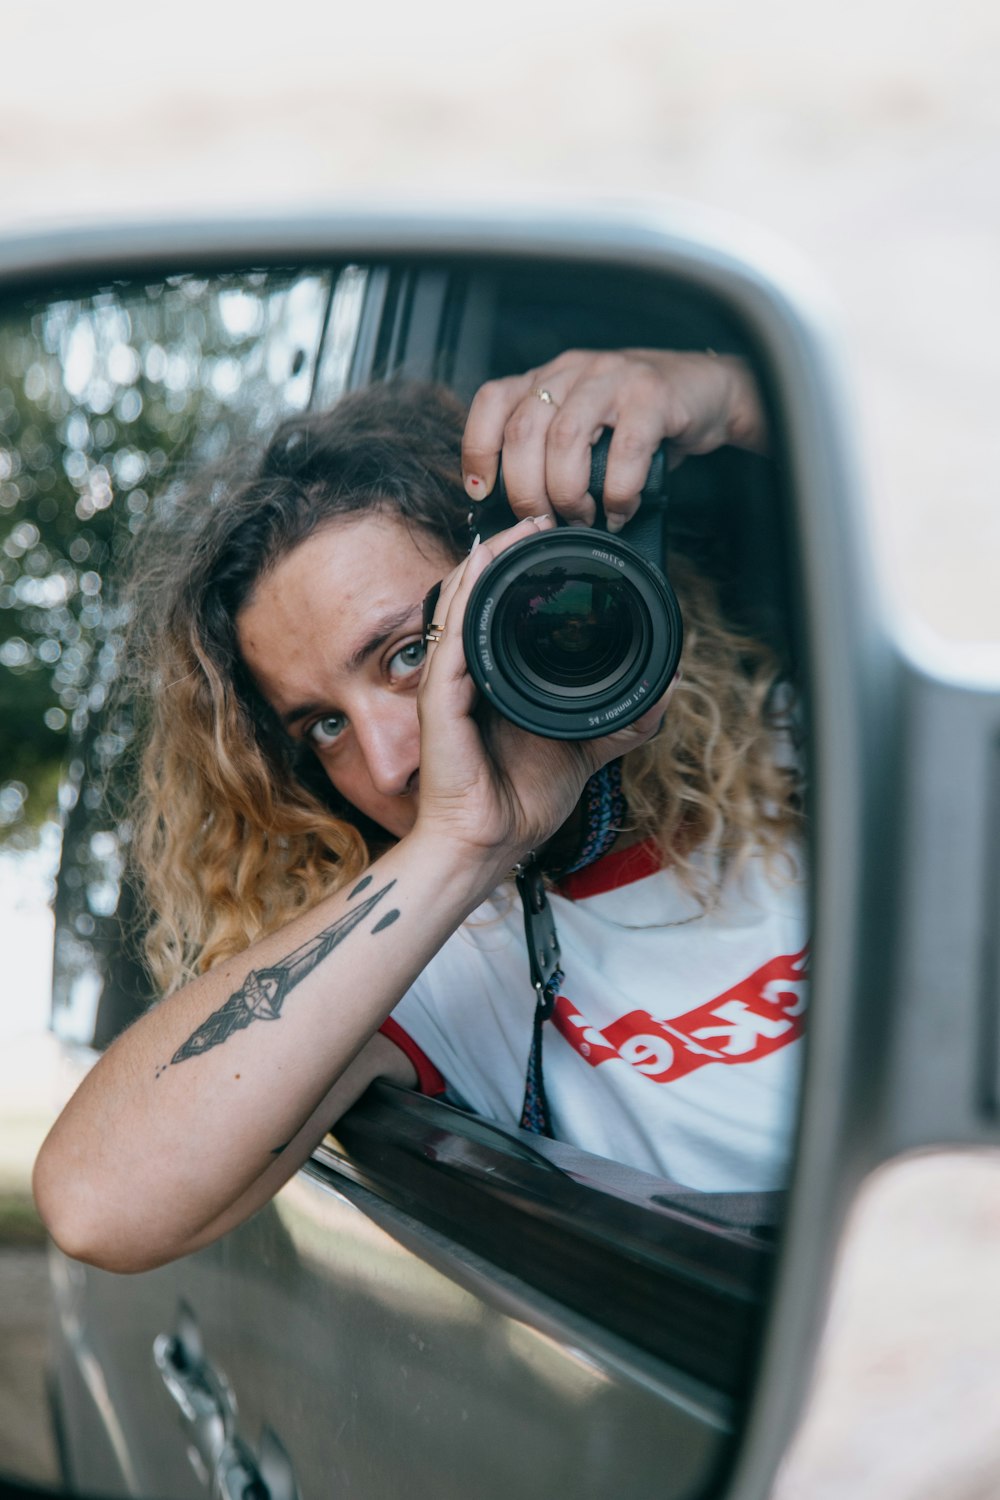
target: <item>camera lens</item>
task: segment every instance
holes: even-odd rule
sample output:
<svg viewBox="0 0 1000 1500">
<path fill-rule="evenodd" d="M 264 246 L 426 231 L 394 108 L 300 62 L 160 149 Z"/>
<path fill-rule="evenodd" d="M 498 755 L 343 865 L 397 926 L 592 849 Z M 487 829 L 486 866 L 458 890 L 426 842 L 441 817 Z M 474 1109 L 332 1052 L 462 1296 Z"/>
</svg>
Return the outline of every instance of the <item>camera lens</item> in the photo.
<svg viewBox="0 0 1000 1500">
<path fill-rule="evenodd" d="M 584 559 L 573 568 L 563 564 L 529 567 L 503 597 L 496 627 L 504 653 L 523 672 L 525 679 L 545 693 L 589 693 L 615 679 L 636 655 L 636 627 L 642 624 L 633 598 L 617 572 L 611 573 L 607 565 Z"/>
<path fill-rule="evenodd" d="M 590 739 L 635 721 L 665 689 L 679 661 L 682 633 L 679 608 L 664 575 L 627 544 L 608 535 L 565 528 L 518 543 L 493 562 L 476 584 L 465 618 L 465 653 L 476 685 L 504 716 L 532 732 L 551 738 Z"/>
</svg>

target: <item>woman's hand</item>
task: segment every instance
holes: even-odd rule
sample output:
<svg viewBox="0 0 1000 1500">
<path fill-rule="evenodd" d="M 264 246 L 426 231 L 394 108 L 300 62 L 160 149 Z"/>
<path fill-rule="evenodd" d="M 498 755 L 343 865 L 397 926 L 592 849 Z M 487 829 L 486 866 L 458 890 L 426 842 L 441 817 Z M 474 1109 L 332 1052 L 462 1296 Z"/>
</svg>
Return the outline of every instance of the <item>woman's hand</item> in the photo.
<svg viewBox="0 0 1000 1500">
<path fill-rule="evenodd" d="M 741 358 L 698 352 L 629 349 L 617 352 L 569 351 L 525 374 L 489 382 L 478 391 L 472 403 L 463 441 L 463 471 L 467 493 L 475 501 L 485 499 L 492 490 L 502 449 L 505 486 L 511 507 L 518 517 L 559 515 L 578 524 L 593 524 L 596 509 L 588 491 L 591 447 L 606 426 L 614 430 L 603 493 L 609 531 L 617 531 L 634 515 L 653 454 L 664 439 L 670 442 L 672 467 L 687 455 L 704 454 L 728 443 L 762 453 L 767 446 L 766 424 L 759 393 L 749 368 Z"/>
<path fill-rule="evenodd" d="M 432 833 L 465 848 L 474 864 L 482 864 L 484 896 L 515 862 L 550 838 L 572 813 L 591 774 L 606 762 L 646 742 L 660 726 L 672 686 L 635 724 L 593 741 L 559 741 L 528 734 L 494 712 L 476 712 L 476 690 L 466 666 L 461 627 L 473 586 L 491 561 L 510 546 L 554 525 L 549 517 L 525 521 L 479 545 L 444 582 L 434 614 L 441 636 L 429 641 L 427 662 L 418 698 L 421 729 L 419 812 L 415 831 L 422 836 Z"/>
</svg>

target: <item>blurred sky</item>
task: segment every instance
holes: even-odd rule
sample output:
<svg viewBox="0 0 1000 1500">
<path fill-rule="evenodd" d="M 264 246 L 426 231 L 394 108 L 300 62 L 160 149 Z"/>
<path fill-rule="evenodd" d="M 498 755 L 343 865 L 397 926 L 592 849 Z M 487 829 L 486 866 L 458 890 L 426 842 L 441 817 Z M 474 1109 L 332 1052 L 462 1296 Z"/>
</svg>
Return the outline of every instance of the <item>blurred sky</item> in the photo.
<svg viewBox="0 0 1000 1500">
<path fill-rule="evenodd" d="M 16 856 L 0 852 L 0 950 L 5 956 L 3 1001 L 0 1005 L 0 1047 L 19 1037 L 35 1032 L 47 1024 L 50 996 L 52 926 L 48 903 L 51 892 L 51 878 L 57 843 L 55 828 L 50 825 L 38 850 Z"/>
</svg>

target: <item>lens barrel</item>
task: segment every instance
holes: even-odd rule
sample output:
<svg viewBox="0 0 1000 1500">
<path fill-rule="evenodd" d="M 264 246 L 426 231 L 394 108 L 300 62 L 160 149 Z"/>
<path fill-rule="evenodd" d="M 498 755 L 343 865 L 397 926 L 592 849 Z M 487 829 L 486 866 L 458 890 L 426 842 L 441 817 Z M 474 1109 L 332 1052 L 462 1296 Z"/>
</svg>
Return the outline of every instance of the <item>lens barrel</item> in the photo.
<svg viewBox="0 0 1000 1500">
<path fill-rule="evenodd" d="M 683 637 L 680 608 L 663 571 L 620 537 L 592 530 L 562 528 L 521 541 L 497 557 L 476 583 L 464 618 L 463 643 L 470 672 L 482 696 L 512 723 L 543 737 L 568 740 L 596 738 L 633 722 L 662 695 L 677 670 Z"/>
</svg>

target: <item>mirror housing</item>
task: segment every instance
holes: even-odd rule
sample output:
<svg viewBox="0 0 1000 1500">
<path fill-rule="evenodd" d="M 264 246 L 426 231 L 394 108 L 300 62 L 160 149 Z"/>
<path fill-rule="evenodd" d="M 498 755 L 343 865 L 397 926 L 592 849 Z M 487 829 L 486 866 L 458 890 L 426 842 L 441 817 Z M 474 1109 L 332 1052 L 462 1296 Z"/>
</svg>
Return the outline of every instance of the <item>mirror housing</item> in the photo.
<svg viewBox="0 0 1000 1500">
<path fill-rule="evenodd" d="M 269 221 L 143 225 L 25 235 L 0 242 L 0 296 L 37 295 L 81 281 L 232 267 L 351 261 L 531 259 L 552 265 L 600 266 L 672 278 L 713 296 L 729 307 L 756 342 L 787 463 L 803 674 L 809 693 L 814 954 L 810 1024 L 797 1156 L 759 1374 L 728 1496 L 764 1497 L 800 1410 L 823 1313 L 823 1297 L 847 1206 L 866 1173 L 898 1152 L 940 1144 L 997 1142 L 1000 1083 L 1000 878 L 996 853 L 1000 828 L 1000 653 L 984 652 L 977 672 L 968 671 L 968 658 L 898 634 L 883 612 L 874 581 L 848 381 L 827 298 L 792 254 L 754 231 L 689 207 L 666 205 L 637 216 L 362 212 Z"/>
</svg>

